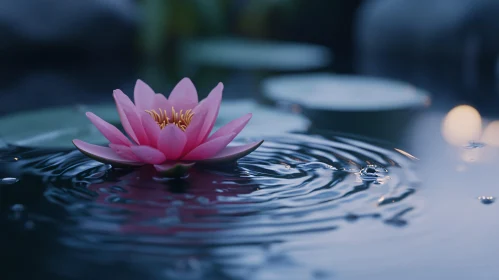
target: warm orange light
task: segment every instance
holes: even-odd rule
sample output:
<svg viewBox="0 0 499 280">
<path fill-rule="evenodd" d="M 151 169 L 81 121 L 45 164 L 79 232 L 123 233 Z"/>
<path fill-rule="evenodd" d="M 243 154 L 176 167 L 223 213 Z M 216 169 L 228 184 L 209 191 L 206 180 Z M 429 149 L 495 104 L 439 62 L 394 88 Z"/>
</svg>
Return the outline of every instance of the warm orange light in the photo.
<svg viewBox="0 0 499 280">
<path fill-rule="evenodd" d="M 473 107 L 466 105 L 461 105 L 454 108 L 447 114 L 442 123 L 442 134 L 444 138 L 449 144 L 457 146 L 464 146 L 473 141 L 477 141 L 480 139 L 482 123 L 481 117 L 478 111 Z"/>
<path fill-rule="evenodd" d="M 499 147 L 499 121 L 495 120 L 497 121 L 493 121 L 487 125 L 483 132 L 482 141 L 486 144 L 490 146 L 492 146 Z"/>
</svg>

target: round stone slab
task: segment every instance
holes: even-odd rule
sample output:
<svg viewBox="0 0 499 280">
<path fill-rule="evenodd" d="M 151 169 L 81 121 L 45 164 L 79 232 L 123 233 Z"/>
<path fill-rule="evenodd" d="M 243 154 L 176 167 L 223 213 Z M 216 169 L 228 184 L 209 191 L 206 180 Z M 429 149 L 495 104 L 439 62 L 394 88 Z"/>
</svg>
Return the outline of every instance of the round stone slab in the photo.
<svg viewBox="0 0 499 280">
<path fill-rule="evenodd" d="M 269 78 L 264 81 L 262 85 L 262 91 L 265 96 L 270 99 L 277 102 L 287 102 L 303 106 L 310 109 L 315 109 L 329 111 L 350 111 L 352 112 L 397 110 L 407 108 L 411 108 L 424 107 L 429 104 L 430 100 L 429 94 L 409 84 L 401 82 L 371 77 L 340 75 L 321 73 L 314 74 L 287 75 Z"/>
<path fill-rule="evenodd" d="M 55 148 L 73 148 L 72 139 L 79 139 L 91 143 L 104 145 L 108 142 L 85 116 L 85 112 L 90 111 L 121 129 L 119 117 L 114 104 L 104 105 L 83 105 L 46 109 L 12 114 L 0 118 L 0 140 L 9 144 L 26 147 Z M 295 114 L 277 112 L 271 108 L 260 105 L 250 100 L 241 100 L 239 101 L 223 101 L 220 110 L 215 129 L 247 113 L 253 113 L 253 117 L 245 129 L 240 133 L 239 138 L 244 137 L 261 139 L 262 135 L 293 131 L 302 131 L 308 129 L 309 121 L 305 118 Z"/>
<path fill-rule="evenodd" d="M 181 51 L 181 55 L 186 64 L 201 65 L 246 70 L 296 71 L 301 70 L 307 70 L 321 68 L 328 66 L 332 60 L 332 54 L 327 48 L 317 45 L 288 42 L 279 42 L 261 41 L 232 38 L 220 38 L 216 39 L 194 40 L 185 41 L 182 46 Z"/>
<path fill-rule="evenodd" d="M 371 77 L 340 75 L 325 73 L 312 74 L 286 75 L 268 78 L 262 84 L 261 90 L 264 97 L 273 103 L 301 111 L 311 120 L 313 128 L 334 130 L 343 132 L 359 134 L 392 140 L 394 134 L 399 134 L 409 121 L 416 113 L 430 104 L 430 94 L 407 83 Z"/>
</svg>

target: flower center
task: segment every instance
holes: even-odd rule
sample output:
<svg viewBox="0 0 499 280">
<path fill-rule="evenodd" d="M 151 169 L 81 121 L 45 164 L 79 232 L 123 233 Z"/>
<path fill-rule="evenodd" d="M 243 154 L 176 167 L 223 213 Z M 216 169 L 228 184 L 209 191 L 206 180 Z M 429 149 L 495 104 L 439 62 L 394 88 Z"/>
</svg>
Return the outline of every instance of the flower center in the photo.
<svg viewBox="0 0 499 280">
<path fill-rule="evenodd" d="M 185 131 L 187 127 L 191 122 L 194 115 L 191 109 L 185 111 L 181 110 L 177 113 L 173 107 L 172 108 L 171 115 L 172 116 L 168 117 L 167 111 L 163 109 L 154 110 L 145 110 L 155 121 L 160 127 L 162 129 L 168 125 L 173 124 L 180 128 L 183 131 Z"/>
</svg>

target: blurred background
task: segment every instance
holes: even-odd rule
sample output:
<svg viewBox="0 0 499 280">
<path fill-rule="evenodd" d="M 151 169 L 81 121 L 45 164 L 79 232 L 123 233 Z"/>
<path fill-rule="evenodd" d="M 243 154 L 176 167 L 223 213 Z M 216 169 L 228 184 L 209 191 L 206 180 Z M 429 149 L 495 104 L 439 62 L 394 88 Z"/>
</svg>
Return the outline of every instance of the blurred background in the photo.
<svg viewBox="0 0 499 280">
<path fill-rule="evenodd" d="M 431 112 L 446 112 L 458 104 L 469 104 L 491 118 L 498 114 L 499 72 L 499 21 L 496 16 L 499 12 L 499 0 L 423 0 L 419 1 L 387 0 L 96 0 L 77 1 L 56 0 L 2 0 L 0 12 L 0 115 L 55 106 L 110 103 L 112 90 L 119 87 L 130 95 L 136 79 L 141 78 L 159 92 L 168 93 L 179 79 L 190 76 L 203 96 L 219 81 L 225 82 L 225 99 L 251 98 L 270 105 L 283 105 L 280 99 L 288 93 L 280 87 L 278 95 L 269 93 L 267 78 L 278 75 L 298 75 L 306 73 L 313 78 L 316 73 L 332 73 L 335 83 L 322 87 L 304 86 L 310 84 L 310 79 L 298 85 L 289 85 L 290 90 L 300 88 L 300 92 L 291 94 L 306 95 L 320 90 L 317 104 L 324 100 L 333 103 L 349 93 L 358 82 L 337 80 L 337 74 L 372 76 L 405 82 L 431 95 Z M 396 114 L 377 109 L 383 101 L 383 91 L 370 93 L 370 84 L 361 80 L 359 88 L 364 94 L 358 97 L 370 103 L 369 114 L 351 104 L 329 107 L 325 105 L 308 115 L 313 120 L 317 113 L 327 126 L 335 117 L 345 117 L 344 110 L 355 112 L 346 116 L 343 126 L 330 129 L 371 135 L 369 128 L 380 131 L 379 123 L 393 131 L 389 120 L 402 119 L 405 127 L 410 120 L 405 116 L 399 119 L 399 114 L 430 105 L 429 99 L 421 99 L 404 106 L 391 108 Z M 304 108 L 283 106 L 300 113 Z M 398 92 L 388 83 L 387 93 Z M 313 111 L 314 105 L 310 105 L 305 110 Z"/>
<path fill-rule="evenodd" d="M 417 161 L 417 184 L 416 209 L 424 209 L 423 219 L 411 221 L 411 231 L 390 231 L 385 227 L 353 227 L 354 217 L 341 231 L 347 234 L 331 235 L 326 230 L 323 239 L 307 238 L 311 243 L 320 242 L 324 257 L 312 258 L 304 251 L 298 254 L 300 261 L 321 262 L 324 268 L 364 274 L 372 279 L 373 270 L 382 279 L 416 277 L 428 273 L 454 274 L 456 279 L 493 279 L 496 275 L 498 221 L 496 208 L 482 208 L 486 204 L 492 204 L 498 195 L 496 177 L 499 165 L 499 0 L 22 0 L 0 0 L 0 148 L 7 143 L 48 147 L 50 143 L 63 144 L 72 149 L 71 140 L 75 138 L 96 142 L 85 137 L 99 133 L 83 115 L 90 106 L 112 104 L 112 90 L 119 88 L 131 97 L 136 79 L 142 79 L 158 92 L 167 94 L 182 77 L 191 77 L 202 98 L 221 80 L 225 86 L 220 119 L 225 123 L 248 111 L 255 114 L 245 131 L 253 135 L 265 132 L 301 131 L 319 138 L 331 131 L 356 134 L 389 141 L 389 146 Z M 12 238 L 2 238 L 9 244 L 7 266 L 26 274 L 47 266 L 69 274 L 91 275 L 92 268 L 54 247 L 59 233 L 51 225 L 50 230 L 35 231 L 35 242 L 29 242 L 11 226 Z M 19 203 L 57 213 L 56 217 L 68 215 L 55 206 L 56 198 L 40 198 L 45 189 L 38 186 L 54 184 L 30 174 L 20 180 L 23 185 L 15 185 L 15 178 L 10 189 L 2 185 L 4 211 Z M 312 193 L 320 184 L 298 185 L 305 195 L 299 200 L 292 195 L 296 190 L 283 190 L 280 208 L 297 207 L 303 217 L 302 203 L 309 203 L 309 199 L 330 199 L 337 191 Z M 39 169 L 48 174 L 64 171 L 72 181 L 78 165 L 57 156 L 49 168 Z M 140 273 L 126 263 L 109 267 L 109 276 L 134 277 Z M 282 267 L 277 273 L 294 273 L 285 258 L 262 258 L 264 265 Z M 414 186 L 401 184 L 411 176 L 394 174 L 397 202 L 412 194 L 398 192 Z M 338 203 L 356 208 L 372 210 L 346 196 Z M 230 250 L 229 262 L 242 260 L 242 266 L 254 265 L 254 258 L 238 259 Z M 285 220 L 285 226 L 271 216 L 279 229 L 303 229 Z M 329 147 L 318 152 L 310 148 L 310 154 L 319 159 L 336 147 Z M 111 122 L 116 122 L 107 110 L 91 110 Z M 280 176 L 293 173 L 286 164 L 276 169 Z M 8 177 L 17 176 L 23 169 L 13 164 Z M 263 255 L 281 251 L 265 244 Z M 313 173 L 319 181 L 332 179 L 325 173 Z M 181 254 L 185 251 L 166 249 L 166 254 Z M 347 144 L 362 148 L 363 142 L 351 141 Z M 336 214 L 313 208 L 330 218 Z M 364 157 L 355 147 L 353 158 Z M 199 177 L 207 182 L 217 182 L 210 177 Z M 113 252 L 117 243 L 104 248 Z M 162 260 L 161 265 L 170 266 L 169 259 Z M 46 251 L 61 258 L 48 258 Z M 284 145 L 283 152 L 295 151 Z M 261 156 L 273 155 L 265 149 Z M 98 228 L 101 224 L 83 223 Z M 320 221 L 322 216 L 308 215 Z M 355 186 L 352 193 L 363 190 Z M 159 248 L 154 238 L 154 250 Z"/>
</svg>

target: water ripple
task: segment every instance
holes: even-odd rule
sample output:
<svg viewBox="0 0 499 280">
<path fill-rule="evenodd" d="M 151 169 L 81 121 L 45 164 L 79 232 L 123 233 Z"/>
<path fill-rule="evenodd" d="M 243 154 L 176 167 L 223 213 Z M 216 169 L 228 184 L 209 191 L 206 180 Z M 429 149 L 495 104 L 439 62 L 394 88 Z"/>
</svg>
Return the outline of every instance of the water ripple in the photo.
<svg viewBox="0 0 499 280">
<path fill-rule="evenodd" d="M 24 151 L 15 163 L 9 163 L 8 168 L 24 171 L 18 184 L 25 188 L 34 187 L 23 183 L 23 177 L 37 178 L 43 186 L 44 208 L 37 204 L 29 207 L 32 217 L 44 217 L 44 223 L 53 223 L 58 230 L 57 242 L 65 248 L 72 248 L 69 257 L 60 253 L 59 258 L 83 260 L 94 265 L 111 261 L 124 263 L 142 272 L 165 278 L 208 279 L 257 278 L 261 275 L 273 274 L 279 266 L 283 275 L 302 275 L 306 280 L 334 274 L 334 268 L 326 267 L 315 268 L 302 264 L 287 251 L 269 252 L 269 248 L 275 245 L 290 244 L 305 239 L 313 240 L 315 234 L 338 231 L 351 224 L 367 220 L 377 223 L 381 227 L 405 227 L 420 209 L 410 199 L 417 189 L 417 183 L 411 175 L 413 159 L 398 150 L 379 146 L 362 140 L 338 136 L 325 137 L 290 134 L 269 139 L 256 151 L 233 165 L 205 169 L 195 168 L 185 180 L 158 180 L 151 168 L 131 169 L 115 169 L 85 158 L 78 151 L 48 153 Z M 37 229 L 41 221 L 37 219 Z"/>
</svg>

